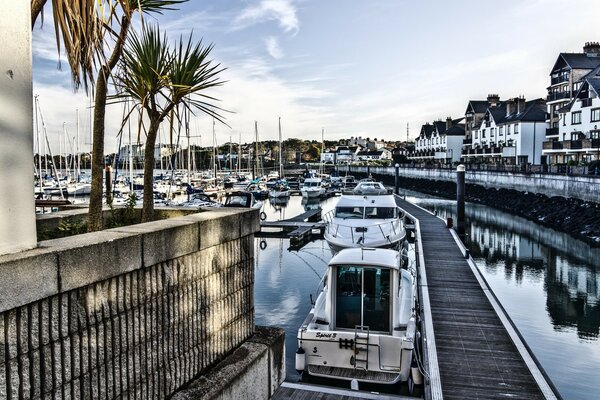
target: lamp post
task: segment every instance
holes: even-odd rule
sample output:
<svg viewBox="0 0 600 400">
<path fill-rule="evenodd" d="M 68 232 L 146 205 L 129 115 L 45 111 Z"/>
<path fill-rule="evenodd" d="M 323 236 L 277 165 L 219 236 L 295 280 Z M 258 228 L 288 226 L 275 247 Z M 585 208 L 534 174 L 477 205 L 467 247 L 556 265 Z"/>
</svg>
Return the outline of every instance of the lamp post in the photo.
<svg viewBox="0 0 600 400">
<path fill-rule="evenodd" d="M 399 195 L 399 165 L 397 162 L 395 165 L 395 194 L 398 195 Z"/>
</svg>

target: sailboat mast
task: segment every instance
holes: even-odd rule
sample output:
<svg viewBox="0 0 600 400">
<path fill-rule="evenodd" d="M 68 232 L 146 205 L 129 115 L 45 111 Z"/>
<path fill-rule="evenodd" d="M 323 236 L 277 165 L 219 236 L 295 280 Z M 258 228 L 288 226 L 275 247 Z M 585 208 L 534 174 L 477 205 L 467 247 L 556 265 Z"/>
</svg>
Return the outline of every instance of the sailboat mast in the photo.
<svg viewBox="0 0 600 400">
<path fill-rule="evenodd" d="M 189 186 L 191 183 L 191 148 L 190 139 L 189 118 L 189 110 L 184 110 L 185 120 L 185 125 L 187 140 L 187 182 Z"/>
<path fill-rule="evenodd" d="M 35 95 L 35 109 L 36 131 L 37 140 L 38 160 L 38 170 L 39 186 L 40 194 L 42 191 L 42 172 L 41 167 L 42 169 L 41 156 L 40 135 L 38 115 L 39 100 L 38 99 L 39 95 Z"/>
<path fill-rule="evenodd" d="M 77 176 L 76 180 L 79 181 L 81 171 L 80 170 L 80 150 L 79 123 L 79 112 L 77 107 L 76 112 L 76 139 L 77 165 Z"/>
<path fill-rule="evenodd" d="M 322 128 L 322 139 L 321 143 L 320 162 L 320 174 L 323 174 L 324 172 L 323 156 L 324 146 L 324 128 Z"/>
<path fill-rule="evenodd" d="M 255 160 L 256 176 L 258 176 L 259 170 L 258 172 L 259 164 L 259 157 L 258 153 L 259 149 L 258 138 L 258 134 L 257 121 L 255 121 Z"/>
<path fill-rule="evenodd" d="M 215 120 L 213 119 L 212 129 L 213 149 L 213 165 L 214 173 L 215 183 L 216 185 L 217 173 L 217 159 L 216 144 L 215 125 Z"/>
<path fill-rule="evenodd" d="M 282 149 L 282 143 L 281 122 L 281 117 L 279 117 L 278 121 L 279 141 L 279 178 L 283 180 L 284 175 L 283 170 L 284 170 L 283 166 Z"/>
<path fill-rule="evenodd" d="M 241 136 L 241 132 L 240 130 L 239 136 L 238 149 L 237 154 L 238 152 L 238 174 L 241 174 L 241 163 L 242 155 Z"/>
<path fill-rule="evenodd" d="M 131 119 L 128 119 L 128 128 L 129 150 L 129 171 L 130 191 L 130 195 L 134 194 L 133 193 L 134 186 L 133 179 L 133 151 L 132 147 L 131 128 Z M 129 111 L 129 102 L 127 102 L 128 113 Z"/>
</svg>

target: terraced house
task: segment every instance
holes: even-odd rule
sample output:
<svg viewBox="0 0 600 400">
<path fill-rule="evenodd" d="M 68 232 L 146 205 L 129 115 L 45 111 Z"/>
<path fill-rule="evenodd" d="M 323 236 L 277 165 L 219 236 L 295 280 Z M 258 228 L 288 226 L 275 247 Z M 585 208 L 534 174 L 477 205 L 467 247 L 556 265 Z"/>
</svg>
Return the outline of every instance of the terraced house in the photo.
<svg viewBox="0 0 600 400">
<path fill-rule="evenodd" d="M 596 42 L 587 42 L 583 48 L 583 53 L 560 53 L 550 73 L 550 84 L 548 88 L 547 107 L 548 116 L 547 123 L 546 140 L 543 145 L 543 162 L 551 164 L 562 164 L 570 161 L 579 162 L 598 158 L 600 144 L 597 139 L 599 126 L 597 104 L 598 91 L 595 89 L 596 81 L 600 76 L 600 44 Z"/>
<path fill-rule="evenodd" d="M 529 101 L 522 97 L 517 97 L 505 101 L 491 103 L 487 108 L 479 124 L 471 126 L 472 134 L 472 140 L 469 146 L 465 146 L 463 153 L 463 160 L 470 162 L 483 162 L 514 165 L 533 164 L 541 164 L 541 148 L 545 137 L 546 125 L 546 103 L 544 99 L 537 99 Z"/>
<path fill-rule="evenodd" d="M 461 156 L 461 151 L 465 134 L 465 126 L 462 122 L 463 118 L 455 119 L 449 117 L 444 121 L 436 121 L 432 124 L 427 123 L 422 126 L 419 137 L 415 140 L 415 150 L 408 158 L 415 161 L 432 161 L 440 163 L 447 163 L 459 161 Z"/>
</svg>

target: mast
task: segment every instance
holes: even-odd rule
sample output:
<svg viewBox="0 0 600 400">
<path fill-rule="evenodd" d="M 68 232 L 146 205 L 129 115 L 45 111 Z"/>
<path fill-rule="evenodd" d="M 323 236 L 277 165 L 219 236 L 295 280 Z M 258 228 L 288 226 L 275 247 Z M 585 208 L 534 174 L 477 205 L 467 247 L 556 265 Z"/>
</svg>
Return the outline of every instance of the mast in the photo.
<svg viewBox="0 0 600 400">
<path fill-rule="evenodd" d="M 212 129 L 213 143 L 213 166 L 214 172 L 215 184 L 216 186 L 217 172 L 217 159 L 216 144 L 215 125 L 215 120 L 213 119 Z"/>
<path fill-rule="evenodd" d="M 283 180 L 284 175 L 283 170 L 284 170 L 283 166 L 282 149 L 282 143 L 281 122 L 281 117 L 279 117 L 278 120 L 279 141 L 279 178 Z"/>
<path fill-rule="evenodd" d="M 241 136 L 241 130 L 239 133 L 238 152 L 238 174 L 241 174 L 241 163 L 242 155 Z"/>
<path fill-rule="evenodd" d="M 77 173 L 76 181 L 79 182 L 80 174 L 81 173 L 80 168 L 80 149 L 79 144 L 80 146 L 79 129 L 79 112 L 77 107 L 76 112 L 76 144 L 77 162 L 77 166 L 76 175 Z"/>
<path fill-rule="evenodd" d="M 258 153 L 259 149 L 258 140 L 258 134 L 257 121 L 255 121 L 255 160 L 256 176 L 258 176 L 259 170 L 258 172 L 259 162 L 259 157 Z"/>
<path fill-rule="evenodd" d="M 190 140 L 189 117 L 189 110 L 184 110 L 184 116 L 185 126 L 187 141 L 187 181 L 188 185 L 191 185 L 191 149 Z"/>
<path fill-rule="evenodd" d="M 38 170 L 39 186 L 40 194 L 42 190 L 42 186 L 41 157 L 40 136 L 38 116 L 38 109 L 39 105 L 38 100 L 39 95 L 34 95 L 35 101 L 35 111 L 36 133 L 37 139 L 38 161 Z"/>
<path fill-rule="evenodd" d="M 322 139 L 321 143 L 320 162 L 320 174 L 322 175 L 324 171 L 323 159 L 324 143 L 324 128 L 322 128 Z"/>
<path fill-rule="evenodd" d="M 128 126 L 129 152 L 128 157 L 129 155 L 129 169 L 130 191 L 130 195 L 132 195 L 134 186 L 133 185 L 133 151 L 132 147 L 131 128 L 131 121 L 128 117 Z M 128 113 L 129 111 L 129 102 L 127 102 Z"/>
</svg>

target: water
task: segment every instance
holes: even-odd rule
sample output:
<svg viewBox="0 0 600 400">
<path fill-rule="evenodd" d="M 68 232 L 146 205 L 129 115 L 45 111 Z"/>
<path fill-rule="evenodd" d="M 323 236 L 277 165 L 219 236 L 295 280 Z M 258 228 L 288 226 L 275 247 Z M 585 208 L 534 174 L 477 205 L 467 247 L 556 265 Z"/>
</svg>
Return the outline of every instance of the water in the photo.
<svg viewBox="0 0 600 400">
<path fill-rule="evenodd" d="M 486 206 L 466 204 L 468 247 L 485 278 L 564 399 L 595 399 L 600 391 L 600 345 L 598 341 L 600 322 L 600 251 L 567 235 Z M 297 348 L 296 335 L 298 328 L 310 310 L 310 294 L 314 293 L 332 255 L 325 240 L 319 240 L 308 244 L 299 251 L 290 251 L 288 239 L 256 238 L 255 310 L 257 324 L 279 326 L 286 330 L 286 364 L 288 380 L 297 380 L 299 376 L 294 369 L 294 354 Z M 263 209 L 270 220 L 289 218 L 319 204 L 302 205 L 300 197 L 291 197 L 287 206 L 273 205 L 266 201 Z M 417 193 L 406 198 L 444 218 L 455 217 L 452 201 L 428 198 Z M 325 212 L 334 207 L 337 197 L 319 203 Z M 266 248 L 261 251 L 260 241 L 266 242 Z"/>
</svg>

